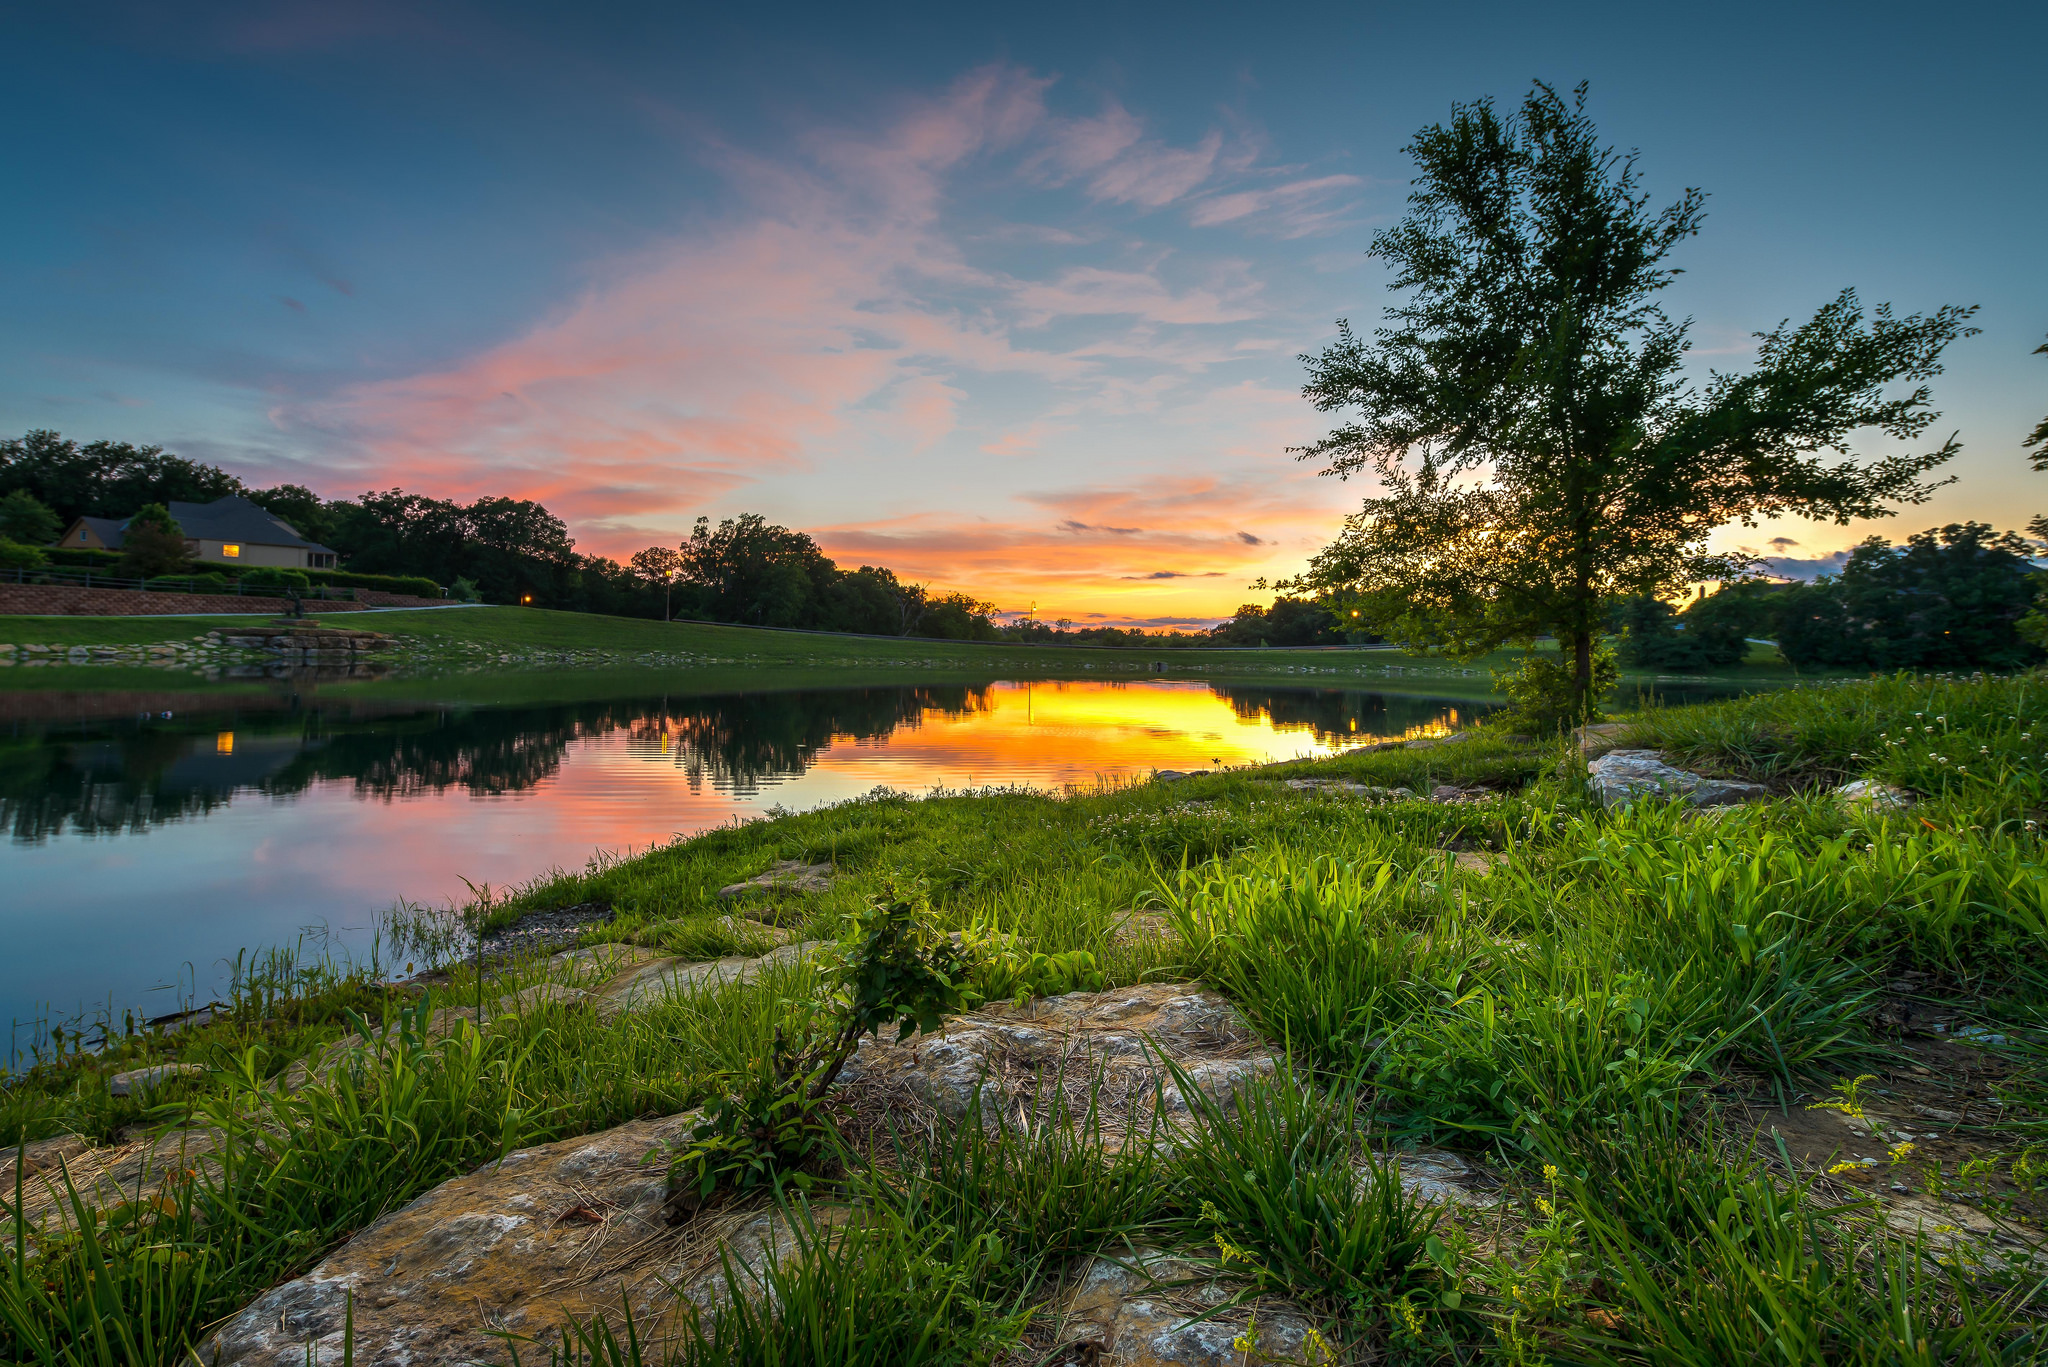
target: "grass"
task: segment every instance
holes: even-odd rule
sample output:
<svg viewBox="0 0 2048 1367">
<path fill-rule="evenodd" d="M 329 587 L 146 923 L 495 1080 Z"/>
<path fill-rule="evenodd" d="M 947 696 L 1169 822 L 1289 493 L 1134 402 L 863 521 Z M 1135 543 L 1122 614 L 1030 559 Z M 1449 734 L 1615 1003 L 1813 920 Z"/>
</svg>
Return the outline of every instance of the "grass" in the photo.
<svg viewBox="0 0 2048 1367">
<path fill-rule="evenodd" d="M 1490 670 L 1513 666 L 1520 652 L 1502 651 L 1464 664 L 1413 656 L 1391 648 L 1160 649 L 1140 650 L 866 637 L 684 622 L 669 623 L 531 608 L 479 607 L 316 615 L 320 625 L 357 627 L 399 636 L 414 662 L 454 665 L 642 663 L 789 669 L 948 670 L 982 673 L 1152 674 L 1163 663 L 1167 674 L 1266 676 L 1287 673 L 1355 678 L 1453 696 L 1491 697 Z M 0 619 L 0 631 L 11 643 L 59 646 L 129 646 L 191 641 L 211 631 L 272 624 L 272 617 L 12 617 Z M 1710 676 L 1661 676 L 1639 671 L 1624 673 L 1624 683 L 1646 690 L 1778 685 L 1799 677 L 1769 647 L 1757 646 L 1742 666 Z"/>
<path fill-rule="evenodd" d="M 1200 977 L 1230 995 L 1291 1060 L 1270 1083 L 1195 1107 L 1185 1134 L 1108 1137 L 1094 1106 L 1062 1103 L 1051 1118 L 848 1137 L 828 1204 L 789 1209 L 801 1246 L 757 1273 L 767 1294 L 708 1311 L 666 1348 L 604 1321 L 572 1326 L 560 1363 L 991 1362 L 1033 1334 L 1034 1310 L 1082 1256 L 1166 1247 L 1244 1300 L 1281 1296 L 1309 1314 L 1335 1362 L 2020 1363 L 2042 1355 L 2037 1272 L 1987 1246 L 1918 1243 L 1877 1218 L 1890 1181 L 2039 1222 L 2038 1146 L 2048 1135 L 2048 866 L 2037 831 L 2048 730 L 2030 715 L 2048 682 L 1894 677 L 1650 711 L 1632 719 L 1638 736 L 1702 768 L 1772 783 L 1778 801 L 1710 817 L 1653 801 L 1602 811 L 1565 745 L 1501 737 L 1057 795 L 998 789 L 915 798 L 889 793 L 735 826 L 490 895 L 487 920 L 595 900 L 617 912 L 601 934 L 702 957 L 761 944 L 714 893 L 785 858 L 836 865 L 833 890 L 787 907 L 786 931 L 828 937 L 870 896 L 915 889 L 940 928 L 1091 956 L 1110 984 Z M 755 1067 L 809 971 L 696 990 L 608 1026 L 559 1007 L 432 1034 L 427 1009 L 375 979 L 293 966 L 254 974 L 222 1020 L 178 1035 L 61 1042 L 5 1088 L 0 1141 L 200 1123 L 227 1135 L 220 1159 L 152 1205 L 84 1218 L 63 1238 L 15 1238 L 0 1277 L 0 1356 L 41 1363 L 173 1362 L 202 1326 L 298 1271 L 380 1211 L 509 1148 L 691 1106 L 723 1071 Z M 2004 1105 L 1954 1127 L 1980 1157 L 1947 1168 L 1895 1154 L 1877 1179 L 1793 1154 L 1781 1129 L 1922 1048 L 1884 1013 L 1905 982 L 1917 1008 L 2000 1041 L 1979 1050 Z M 1460 1151 L 1492 1171 L 1506 1199 L 1490 1215 L 1421 1204 L 1401 1187 L 1389 1152 L 1419 1142 Z M 288 1065 L 375 1021 L 396 1023 L 325 1084 L 286 1094 L 263 1086 Z M 1440 782 L 1493 794 L 1480 802 L 1371 801 L 1289 789 L 1274 779 L 1309 774 L 1426 792 Z M 108 1071 L 168 1059 L 213 1065 L 143 1108 L 105 1098 Z M 1895 812 L 1839 802 L 1827 790 L 1857 776 L 1913 788 L 1919 805 Z M 581 970 L 542 959 L 501 968 L 493 993 Z M 977 981 L 986 995 L 1007 995 L 1015 981 L 990 966 Z M 456 964 L 446 993 L 470 1001 L 478 984 Z"/>
</svg>

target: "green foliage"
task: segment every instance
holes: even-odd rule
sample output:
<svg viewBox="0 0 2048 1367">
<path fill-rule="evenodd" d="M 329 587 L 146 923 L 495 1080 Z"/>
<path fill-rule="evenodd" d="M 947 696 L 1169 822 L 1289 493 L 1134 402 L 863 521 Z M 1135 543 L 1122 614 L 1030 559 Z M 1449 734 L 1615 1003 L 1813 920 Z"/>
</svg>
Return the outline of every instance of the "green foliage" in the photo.
<svg viewBox="0 0 2048 1367">
<path fill-rule="evenodd" d="M 37 546 L 22 544 L 0 535 L 0 569 L 32 569 L 47 564 L 48 557 L 44 551 Z"/>
<path fill-rule="evenodd" d="M 12 541 L 27 546 L 41 546 L 55 541 L 65 528 L 55 513 L 25 488 L 15 488 L 0 497 L 0 540 Z"/>
<path fill-rule="evenodd" d="M 1619 667 L 1614 649 L 1604 641 L 1593 647 L 1590 656 L 1590 686 L 1583 689 L 1572 660 L 1530 650 L 1514 670 L 1493 670 L 1494 686 L 1509 699 L 1508 707 L 1494 717 L 1495 724 L 1525 734 L 1540 736 L 1554 735 L 1598 717 L 1600 701 L 1612 693 L 1619 680 Z"/>
<path fill-rule="evenodd" d="M 2009 670 L 2041 661 L 2043 652 L 2021 627 L 2041 578 L 2029 562 L 2034 549 L 2016 534 L 1996 534 L 1986 523 L 1955 524 L 1914 535 L 1899 549 L 1878 536 L 1867 539 L 1854 550 L 1839 576 L 1787 592 L 1777 605 L 1779 650 L 1796 666 L 1938 669 L 1969 668 Z"/>
<path fill-rule="evenodd" d="M 458 577 L 448 587 L 448 597 L 460 602 L 473 603 L 481 601 L 477 584 L 471 579 L 464 577 Z"/>
<path fill-rule="evenodd" d="M 773 1047 L 759 1064 L 737 1075 L 727 1074 L 710 1114 L 693 1131 L 689 1144 L 670 1158 L 668 1185 L 684 1210 L 694 1209 L 723 1187 L 741 1190 L 793 1180 L 807 1186 L 810 1176 L 801 1169 L 823 1156 L 831 1131 L 821 1103 L 862 1037 L 894 1028 L 900 1041 L 917 1032 L 936 1030 L 946 1015 L 967 1009 L 965 952 L 957 940 L 936 935 L 914 904 L 900 899 L 878 898 L 850 915 L 846 936 L 827 959 L 817 999 L 792 1002 L 789 1020 L 777 1027 Z"/>
<path fill-rule="evenodd" d="M 1188 1242 L 1213 1240 L 1221 1252 L 1221 1271 L 1248 1279 L 1257 1292 L 1283 1291 L 1360 1329 L 1385 1324 L 1391 1302 L 1409 1293 L 1438 1287 L 1438 1266 L 1428 1254 L 1437 1214 L 1402 1190 L 1392 1163 L 1360 1146 L 1356 1113 L 1361 1099 L 1352 1085 L 1320 1090 L 1283 1072 L 1272 1083 L 1242 1087 L 1227 1103 L 1219 1102 L 1169 1059 L 1174 1086 L 1189 1106 L 1194 1122 L 1171 1163 L 1171 1178 L 1182 1212 L 1178 1224 Z M 1457 1306 L 1458 1292 L 1450 1289 L 1448 1305 Z"/>
<path fill-rule="evenodd" d="M 1350 411 L 1352 420 L 1298 453 L 1341 475 L 1370 471 L 1382 489 L 1288 587 L 1334 596 L 1359 609 L 1365 624 L 1401 641 L 1471 657 L 1505 643 L 1554 634 L 1573 663 L 1574 715 L 1590 714 L 1594 682 L 1589 656 L 1608 602 L 1623 595 L 1665 593 L 1732 567 L 1704 550 L 1708 532 L 1731 521 L 1785 513 L 1847 520 L 1927 497 L 1926 473 L 1955 455 L 1956 442 L 1859 465 L 1835 459 L 1852 433 L 1871 428 L 1901 441 L 1916 441 L 1934 418 L 1928 386 L 1947 344 L 1971 332 L 1967 307 L 1896 319 L 1887 305 L 1867 314 L 1849 289 L 1804 324 L 1761 335 L 1754 370 L 1716 376 L 1702 394 L 1683 381 L 1689 324 L 1670 320 L 1656 300 L 1675 275 L 1670 254 L 1701 226 L 1705 196 L 1693 188 L 1655 209 L 1633 156 L 1602 145 L 1587 112 L 1584 85 L 1567 98 L 1541 82 L 1505 117 L 1487 100 L 1455 107 L 1449 123 L 1421 129 L 1407 149 L 1418 165 L 1407 218 L 1376 236 L 1369 253 L 1389 266 L 1404 297 L 1371 342 L 1340 321 L 1338 341 L 1310 360 L 1305 394 L 1322 412 Z"/>
<path fill-rule="evenodd" d="M 123 529 L 121 566 L 126 573 L 144 578 L 178 573 L 189 564 L 190 558 L 183 531 L 162 504 L 148 504 L 135 512 Z"/>
<path fill-rule="evenodd" d="M 1739 664 L 1748 654 L 1745 624 L 1729 615 L 1707 611 L 1702 600 L 1682 615 L 1659 599 L 1643 596 L 1626 600 L 1619 614 L 1624 633 L 1619 651 L 1620 661 L 1631 667 L 1662 670 L 1699 671 L 1728 668 Z"/>
<path fill-rule="evenodd" d="M 215 572 L 209 572 L 200 574 L 160 576 L 149 581 L 150 586 L 202 594 L 228 592 L 233 589 L 236 581 L 230 576 Z"/>
<path fill-rule="evenodd" d="M 1100 991 L 1108 984 L 1105 974 L 1097 967 L 1094 955 L 1086 950 L 1071 950 L 1047 954 L 1006 942 L 974 946 L 973 984 L 975 993 L 984 1000 L 1012 999 L 1019 1005 L 1038 996 L 1055 996 L 1078 991 Z"/>
<path fill-rule="evenodd" d="M 241 582 L 248 587 L 270 586 L 305 590 L 311 589 L 311 582 L 307 574 L 297 570 L 275 567 L 259 567 L 245 571 L 241 576 Z"/>
</svg>

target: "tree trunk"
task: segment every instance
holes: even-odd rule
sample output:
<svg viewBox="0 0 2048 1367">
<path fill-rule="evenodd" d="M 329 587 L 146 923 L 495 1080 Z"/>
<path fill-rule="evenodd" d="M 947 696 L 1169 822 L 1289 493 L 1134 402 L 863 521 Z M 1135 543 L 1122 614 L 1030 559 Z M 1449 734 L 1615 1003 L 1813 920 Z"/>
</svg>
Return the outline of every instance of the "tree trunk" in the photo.
<svg viewBox="0 0 2048 1367">
<path fill-rule="evenodd" d="M 1590 630 L 1583 629 L 1573 634 L 1572 646 L 1574 654 L 1574 687 L 1577 712 L 1581 720 L 1589 719 L 1593 715 L 1592 682 L 1592 634 Z"/>
</svg>

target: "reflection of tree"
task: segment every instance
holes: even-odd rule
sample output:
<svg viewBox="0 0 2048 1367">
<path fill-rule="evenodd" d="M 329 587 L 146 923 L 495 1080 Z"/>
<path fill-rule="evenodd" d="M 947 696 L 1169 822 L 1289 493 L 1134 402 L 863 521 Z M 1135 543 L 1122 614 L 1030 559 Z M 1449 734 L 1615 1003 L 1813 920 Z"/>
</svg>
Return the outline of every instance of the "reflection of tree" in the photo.
<svg viewBox="0 0 2048 1367">
<path fill-rule="evenodd" d="M 751 794 L 764 782 L 802 773 L 837 736 L 873 741 L 900 729 L 915 728 L 929 711 L 955 718 L 989 709 L 988 686 L 951 687 L 873 688 L 728 695 L 682 701 L 635 726 L 636 739 L 666 745 L 695 788 L 708 777 L 717 790 Z"/>
<path fill-rule="evenodd" d="M 1493 704 L 1336 689 L 1284 689 L 1251 685 L 1216 684 L 1213 691 L 1228 702 L 1237 716 L 1249 722 L 1268 718 L 1277 731 L 1308 729 L 1322 743 L 1340 745 L 1401 736 L 1412 730 L 1444 721 L 1454 707 L 1459 718 L 1471 719 L 1493 709 Z"/>
<path fill-rule="evenodd" d="M 176 723 L 95 721 L 26 729 L 0 742 L 0 816 L 18 842 L 40 842 L 69 829 L 89 835 L 135 831 L 223 806 L 240 792 L 289 797 L 323 781 L 349 781 L 358 794 L 390 801 L 456 788 L 482 796 L 529 790 L 557 773 L 574 741 L 624 730 L 636 741 L 664 744 L 695 786 L 708 777 L 719 790 L 749 793 L 765 782 L 802 773 L 836 737 L 877 740 L 934 712 L 956 717 L 989 708 L 987 686 L 821 690 L 496 708 L 443 709 L 428 703 L 409 713 L 360 718 L 315 704 L 288 714 L 181 716 Z"/>
</svg>

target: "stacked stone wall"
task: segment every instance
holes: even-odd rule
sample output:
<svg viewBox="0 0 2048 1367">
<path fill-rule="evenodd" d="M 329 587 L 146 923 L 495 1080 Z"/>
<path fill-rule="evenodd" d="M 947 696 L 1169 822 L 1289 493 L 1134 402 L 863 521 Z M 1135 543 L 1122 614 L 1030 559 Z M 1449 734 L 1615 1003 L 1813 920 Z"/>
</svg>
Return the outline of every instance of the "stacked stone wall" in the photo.
<svg viewBox="0 0 2048 1367">
<path fill-rule="evenodd" d="M 0 615 L 157 616 L 224 613 L 279 614 L 290 611 L 290 600 L 267 596 L 143 591 L 58 584 L 0 584 Z M 413 607 L 440 606 L 452 601 L 358 589 L 357 601 L 302 599 L 307 613 L 354 612 L 368 606 Z"/>
</svg>

